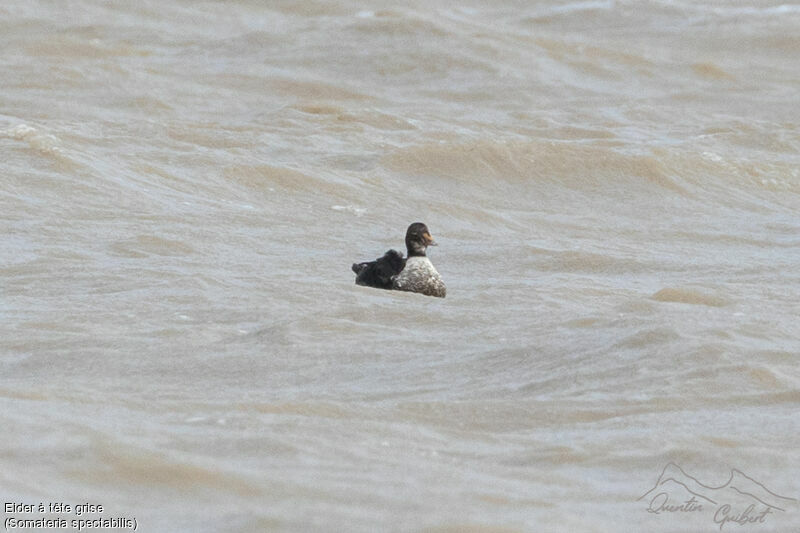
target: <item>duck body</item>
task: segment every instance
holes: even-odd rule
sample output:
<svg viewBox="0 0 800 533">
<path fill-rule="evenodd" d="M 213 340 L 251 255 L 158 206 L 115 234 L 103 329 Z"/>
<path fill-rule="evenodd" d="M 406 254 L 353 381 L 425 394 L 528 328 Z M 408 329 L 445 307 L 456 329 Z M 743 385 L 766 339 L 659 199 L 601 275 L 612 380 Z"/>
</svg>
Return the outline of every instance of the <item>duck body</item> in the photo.
<svg viewBox="0 0 800 533">
<path fill-rule="evenodd" d="M 446 288 L 440 275 L 427 256 L 413 256 L 406 260 L 405 267 L 393 280 L 392 289 L 420 293 L 429 296 L 442 297 L 446 297 Z"/>
<path fill-rule="evenodd" d="M 389 250 L 382 257 L 370 262 L 354 263 L 351 268 L 356 275 L 355 284 L 378 288 L 419 293 L 429 296 L 446 297 L 446 287 L 440 275 L 426 255 L 427 246 L 437 246 L 424 223 L 414 223 L 409 226 L 406 235 L 407 258 L 403 258 L 402 254 L 395 250 Z"/>
</svg>

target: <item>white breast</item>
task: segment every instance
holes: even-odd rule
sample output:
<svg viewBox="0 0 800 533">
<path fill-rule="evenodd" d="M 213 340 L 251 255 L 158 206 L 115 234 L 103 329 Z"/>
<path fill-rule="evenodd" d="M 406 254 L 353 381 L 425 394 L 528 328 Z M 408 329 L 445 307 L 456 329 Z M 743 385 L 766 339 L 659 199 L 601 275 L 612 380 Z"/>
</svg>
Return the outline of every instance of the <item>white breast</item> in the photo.
<svg viewBox="0 0 800 533">
<path fill-rule="evenodd" d="M 427 257 L 412 257 L 407 260 L 405 267 L 395 279 L 393 285 L 396 290 L 400 290 L 420 293 L 432 296 L 444 297 L 446 292 L 446 288 L 440 275 Z"/>
</svg>

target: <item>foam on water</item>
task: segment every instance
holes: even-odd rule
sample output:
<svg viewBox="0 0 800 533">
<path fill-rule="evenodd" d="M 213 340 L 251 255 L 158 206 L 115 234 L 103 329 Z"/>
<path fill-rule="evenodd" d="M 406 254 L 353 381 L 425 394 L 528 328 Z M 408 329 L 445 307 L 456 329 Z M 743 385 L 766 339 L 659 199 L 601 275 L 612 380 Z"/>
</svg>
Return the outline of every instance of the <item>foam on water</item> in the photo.
<svg viewBox="0 0 800 533">
<path fill-rule="evenodd" d="M 24 124 L 20 124 L 5 131 L 5 135 L 9 138 L 26 142 L 32 148 L 44 154 L 57 154 L 61 152 L 59 139 L 55 135 L 43 133 L 31 126 Z"/>
</svg>

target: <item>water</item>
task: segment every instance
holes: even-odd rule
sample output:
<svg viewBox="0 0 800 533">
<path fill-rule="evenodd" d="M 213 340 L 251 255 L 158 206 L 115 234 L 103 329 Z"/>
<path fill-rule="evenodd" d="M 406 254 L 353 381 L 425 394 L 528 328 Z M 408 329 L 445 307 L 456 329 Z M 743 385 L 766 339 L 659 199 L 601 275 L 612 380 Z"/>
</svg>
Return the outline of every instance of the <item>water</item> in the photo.
<svg viewBox="0 0 800 533">
<path fill-rule="evenodd" d="M 700 511 L 648 512 L 648 493 L 670 461 L 710 488 L 725 485 L 735 468 L 771 491 L 770 514 L 746 527 L 727 521 L 722 530 L 798 531 L 800 303 L 800 146 L 798 5 L 775 2 L 595 2 L 395 3 L 315 2 L 26 2 L 11 0 L 0 5 L 0 228 L 0 427 L 0 495 L 5 503 L 103 504 L 91 517 L 136 519 L 140 531 L 719 531 L 723 503 L 738 511 L 753 501 L 724 494 Z M 401 245 L 406 226 L 424 221 L 440 245 L 429 254 L 449 288 L 445 300 L 357 287 L 349 266 Z M 6 518 L 78 518 L 75 513 L 12 512 Z M 692 497 L 673 486 L 675 505 Z"/>
</svg>

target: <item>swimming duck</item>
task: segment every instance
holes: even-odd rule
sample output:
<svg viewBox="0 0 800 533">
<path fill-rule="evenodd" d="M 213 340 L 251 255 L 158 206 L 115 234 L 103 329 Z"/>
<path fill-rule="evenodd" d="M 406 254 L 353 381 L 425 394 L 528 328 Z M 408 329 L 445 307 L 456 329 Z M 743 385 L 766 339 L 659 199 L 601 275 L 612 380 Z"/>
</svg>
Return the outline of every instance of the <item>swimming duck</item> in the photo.
<svg viewBox="0 0 800 533">
<path fill-rule="evenodd" d="M 427 246 L 437 246 L 425 224 L 416 221 L 408 227 L 405 239 L 407 250 L 407 259 L 401 253 L 392 249 L 388 251 L 381 257 L 371 262 L 354 263 L 351 268 L 356 275 L 356 284 L 378 288 L 415 292 L 430 296 L 445 297 L 446 289 L 443 280 L 426 255 Z"/>
</svg>

